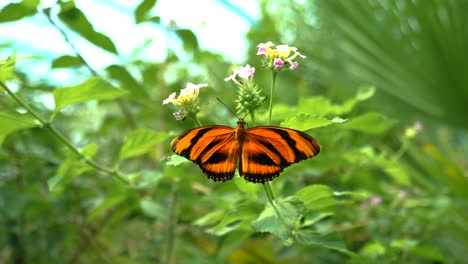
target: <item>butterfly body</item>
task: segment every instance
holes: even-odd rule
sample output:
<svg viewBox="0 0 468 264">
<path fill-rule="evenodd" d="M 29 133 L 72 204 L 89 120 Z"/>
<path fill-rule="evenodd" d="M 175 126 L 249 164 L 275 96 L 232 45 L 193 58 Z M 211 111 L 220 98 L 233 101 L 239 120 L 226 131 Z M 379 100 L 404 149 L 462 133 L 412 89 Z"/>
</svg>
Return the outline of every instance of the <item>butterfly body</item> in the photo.
<svg viewBox="0 0 468 264">
<path fill-rule="evenodd" d="M 209 178 L 215 181 L 226 181 L 232 179 L 237 168 L 240 176 L 251 182 L 262 183 L 269 181 L 278 176 L 287 166 L 315 156 L 322 150 L 319 142 L 309 135 L 297 130 L 274 126 L 260 126 L 246 129 L 244 120 L 240 119 L 237 123 L 237 127 L 233 128 L 225 126 L 208 126 L 196 128 L 183 132 L 172 141 L 171 146 L 174 152 L 196 163 Z"/>
</svg>

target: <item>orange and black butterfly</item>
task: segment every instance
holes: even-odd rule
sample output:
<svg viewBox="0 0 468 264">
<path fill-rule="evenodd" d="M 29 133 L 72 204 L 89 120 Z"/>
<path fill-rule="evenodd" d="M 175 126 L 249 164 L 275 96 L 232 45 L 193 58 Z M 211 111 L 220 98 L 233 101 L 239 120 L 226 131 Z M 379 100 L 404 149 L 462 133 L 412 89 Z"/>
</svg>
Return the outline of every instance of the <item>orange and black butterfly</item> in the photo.
<svg viewBox="0 0 468 264">
<path fill-rule="evenodd" d="M 232 179 L 237 167 L 240 175 L 250 182 L 259 183 L 270 181 L 279 175 L 286 167 L 317 155 L 321 149 L 320 143 L 308 134 L 297 130 L 274 126 L 260 126 L 246 129 L 244 120 L 240 119 L 237 123 L 237 127 L 233 128 L 225 126 L 205 126 L 185 131 L 174 139 L 171 144 L 172 149 L 175 153 L 196 163 L 209 178 L 215 181 L 226 181 Z"/>
</svg>

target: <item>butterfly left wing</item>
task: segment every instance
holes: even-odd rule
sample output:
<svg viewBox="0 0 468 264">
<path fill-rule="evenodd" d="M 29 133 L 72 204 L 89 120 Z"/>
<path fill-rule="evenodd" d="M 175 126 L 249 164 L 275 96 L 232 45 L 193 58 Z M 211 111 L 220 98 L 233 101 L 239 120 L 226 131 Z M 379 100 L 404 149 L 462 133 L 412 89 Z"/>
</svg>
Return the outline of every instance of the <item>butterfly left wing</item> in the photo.
<svg viewBox="0 0 468 264">
<path fill-rule="evenodd" d="M 320 152 L 321 146 L 319 142 L 309 135 L 303 132 L 297 130 L 280 127 L 270 126 L 261 126 L 252 128 L 246 130 L 246 136 L 242 148 L 241 159 L 239 163 L 239 173 L 248 181 L 258 183 L 263 183 L 271 180 L 278 176 L 284 169 L 292 164 L 314 157 Z"/>
<path fill-rule="evenodd" d="M 238 142 L 234 137 L 235 135 L 234 129 L 226 126 L 209 126 L 192 129 L 182 133 L 172 141 L 171 146 L 174 152 L 196 163 L 209 178 L 215 181 L 225 181 L 229 180 L 233 177 L 236 168 L 240 150 Z"/>
</svg>

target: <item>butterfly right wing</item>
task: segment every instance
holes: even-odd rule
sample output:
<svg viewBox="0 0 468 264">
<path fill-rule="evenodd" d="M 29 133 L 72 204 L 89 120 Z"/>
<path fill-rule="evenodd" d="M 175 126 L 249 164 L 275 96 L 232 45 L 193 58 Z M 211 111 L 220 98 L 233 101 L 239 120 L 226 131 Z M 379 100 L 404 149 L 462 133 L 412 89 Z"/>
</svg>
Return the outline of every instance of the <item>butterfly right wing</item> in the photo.
<svg viewBox="0 0 468 264">
<path fill-rule="evenodd" d="M 171 146 L 174 152 L 196 163 L 209 178 L 215 181 L 226 181 L 232 179 L 236 168 L 240 150 L 238 141 L 235 138 L 235 131 L 233 128 L 224 126 L 207 126 L 189 130 L 184 132 L 178 136 L 172 141 Z"/>
</svg>

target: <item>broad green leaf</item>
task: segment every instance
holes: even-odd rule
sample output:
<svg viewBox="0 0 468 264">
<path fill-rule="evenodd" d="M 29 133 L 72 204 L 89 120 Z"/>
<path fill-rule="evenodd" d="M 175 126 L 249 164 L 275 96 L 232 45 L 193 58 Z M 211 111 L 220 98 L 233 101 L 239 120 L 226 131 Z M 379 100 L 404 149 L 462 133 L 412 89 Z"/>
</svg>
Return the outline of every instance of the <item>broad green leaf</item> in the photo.
<svg viewBox="0 0 468 264">
<path fill-rule="evenodd" d="M 141 129 L 130 132 L 125 138 L 124 146 L 121 147 L 119 155 L 119 159 L 122 160 L 127 158 L 136 156 L 141 155 L 153 149 L 155 145 L 164 141 L 169 137 L 168 133 L 164 132 L 157 132 L 149 130 L 144 129 Z"/>
<path fill-rule="evenodd" d="M 83 63 L 78 57 L 69 55 L 64 55 L 60 57 L 54 60 L 53 60 L 51 68 L 66 68 L 82 66 L 84 64 Z"/>
<path fill-rule="evenodd" d="M 379 242 L 369 242 L 363 246 L 359 251 L 360 255 L 373 258 L 385 255 L 386 251 L 386 249 L 384 245 L 383 245 Z"/>
<path fill-rule="evenodd" d="M 142 22 L 148 21 L 159 22 L 158 19 L 154 19 L 157 17 L 151 17 L 150 14 L 151 9 L 156 5 L 157 1 L 158 0 L 144 0 L 140 2 L 140 3 L 137 7 L 134 12 L 135 23 L 138 24 Z"/>
<path fill-rule="evenodd" d="M 317 234 L 318 233 L 307 229 L 302 229 L 295 233 L 294 237 L 296 242 L 305 245 L 322 247 L 340 252 L 353 257 L 358 257 L 358 255 L 353 252 L 348 250 L 345 245 L 343 241 L 339 235 L 335 233 L 325 235 Z"/>
<path fill-rule="evenodd" d="M 65 87 L 56 89 L 53 93 L 56 106 L 55 109 L 56 112 L 70 105 L 87 101 L 94 100 L 107 100 L 114 99 L 123 95 L 128 92 L 123 90 L 116 88 L 107 82 L 99 78 L 93 77 L 82 83 L 78 85 L 70 87 Z"/>
<path fill-rule="evenodd" d="M 184 50 L 189 51 L 197 51 L 198 49 L 198 41 L 195 35 L 191 30 L 185 29 L 180 29 L 175 31 L 175 32 L 179 37 L 183 43 Z"/>
<path fill-rule="evenodd" d="M 95 31 L 92 25 L 81 10 L 76 7 L 74 1 L 60 1 L 60 6 L 61 10 L 58 16 L 62 22 L 68 26 L 71 29 L 76 32 L 95 45 L 115 54 L 118 54 L 117 50 L 114 44 L 110 38 L 101 33 Z"/>
<path fill-rule="evenodd" d="M 327 212 L 323 213 L 314 213 L 307 216 L 301 226 L 304 227 L 311 226 L 315 224 L 321 220 L 329 217 L 334 215 L 334 213 L 330 212 Z"/>
<path fill-rule="evenodd" d="M 328 207 L 334 206 L 340 203 L 335 199 L 333 191 L 330 187 L 323 185 L 310 185 L 305 187 L 298 191 L 295 195 L 297 197 L 303 201 L 305 206 L 309 210 L 313 210 L 318 211 Z"/>
<path fill-rule="evenodd" d="M 140 202 L 140 207 L 145 215 L 149 216 L 156 219 L 161 219 L 163 210 L 161 205 L 157 203 L 152 200 L 148 199 L 142 199 Z"/>
<path fill-rule="evenodd" d="M 13 54 L 9 56 L 4 60 L 0 60 L 0 81 L 4 82 L 11 79 L 14 75 L 14 69 L 16 62 L 17 58 L 16 57 L 16 53 L 13 53 Z M 0 91 L 4 93 L 4 88 L 0 85 Z"/>
<path fill-rule="evenodd" d="M 355 98 L 359 101 L 363 101 L 368 99 L 372 97 L 375 93 L 375 87 L 371 86 L 363 86 L 365 87 L 360 87 L 357 93 Z"/>
<path fill-rule="evenodd" d="M 310 129 L 320 127 L 324 127 L 336 123 L 342 123 L 347 120 L 336 117 L 334 119 L 330 120 L 326 118 L 320 117 L 305 113 L 300 113 L 282 122 L 280 126 L 284 127 L 305 131 Z"/>
<path fill-rule="evenodd" d="M 260 215 L 257 220 L 253 221 L 251 225 L 254 230 L 258 232 L 268 232 L 272 233 L 285 242 L 290 238 L 292 230 L 299 218 L 301 211 L 304 206 L 303 202 L 297 197 L 292 196 L 280 201 L 276 203 L 276 210 L 268 203 L 264 210 Z"/>
<path fill-rule="evenodd" d="M 22 0 L 21 2 L 15 3 L 11 3 L 3 7 L 0 11 L 0 23 L 9 22 L 19 20 L 26 17 L 34 15 L 37 13 L 37 8 L 40 2 L 40 0 Z"/>
<path fill-rule="evenodd" d="M 40 126 L 40 122 L 32 116 L 28 114 L 22 114 L 11 111 L 6 112 L 0 112 L 0 146 L 4 138 L 9 134 L 14 132 L 18 130 L 36 127 Z"/>
<path fill-rule="evenodd" d="M 240 227 L 244 228 L 248 226 L 247 222 L 253 220 L 257 216 L 257 212 L 250 202 L 241 201 L 232 205 L 225 213 L 222 219 L 217 225 L 212 228 L 207 230 L 207 232 L 216 235 L 221 236 L 226 234 Z"/>
<path fill-rule="evenodd" d="M 386 118 L 386 117 L 379 113 L 374 112 L 370 112 L 354 118 L 342 126 L 340 127 L 347 129 L 358 131 L 369 134 L 382 134 L 392 127 L 396 122 L 395 120 Z"/>
<path fill-rule="evenodd" d="M 112 65 L 108 67 L 107 66 L 106 70 L 112 79 L 116 80 L 120 83 L 120 87 L 130 92 L 130 97 L 141 100 L 149 100 L 150 97 L 142 85 L 128 72 L 126 68 L 118 65 Z"/>
<path fill-rule="evenodd" d="M 167 165 L 176 166 L 177 166 L 183 163 L 189 162 L 189 160 L 181 156 L 174 154 L 161 161 Z"/>
</svg>

